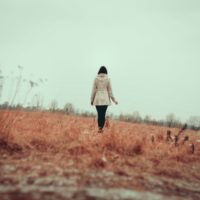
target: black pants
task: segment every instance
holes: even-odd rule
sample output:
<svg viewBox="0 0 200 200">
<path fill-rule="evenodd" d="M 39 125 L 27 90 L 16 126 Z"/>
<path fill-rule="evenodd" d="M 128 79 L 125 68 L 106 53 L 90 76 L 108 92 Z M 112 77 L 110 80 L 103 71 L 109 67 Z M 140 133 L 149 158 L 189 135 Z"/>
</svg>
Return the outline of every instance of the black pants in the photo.
<svg viewBox="0 0 200 200">
<path fill-rule="evenodd" d="M 107 105 L 104 105 L 100 106 L 96 106 L 96 108 L 98 115 L 98 124 L 99 128 L 103 128 L 105 123 L 105 117 L 106 111 L 108 106 Z"/>
</svg>

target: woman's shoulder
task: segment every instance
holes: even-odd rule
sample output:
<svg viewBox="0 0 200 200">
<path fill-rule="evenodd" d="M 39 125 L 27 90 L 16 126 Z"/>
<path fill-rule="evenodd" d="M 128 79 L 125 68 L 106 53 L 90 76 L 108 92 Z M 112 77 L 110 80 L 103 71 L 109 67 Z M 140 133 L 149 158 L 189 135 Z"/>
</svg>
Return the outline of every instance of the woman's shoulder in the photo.
<svg viewBox="0 0 200 200">
<path fill-rule="evenodd" d="M 98 80 L 108 80 L 109 79 L 107 74 L 98 74 L 95 79 Z"/>
</svg>

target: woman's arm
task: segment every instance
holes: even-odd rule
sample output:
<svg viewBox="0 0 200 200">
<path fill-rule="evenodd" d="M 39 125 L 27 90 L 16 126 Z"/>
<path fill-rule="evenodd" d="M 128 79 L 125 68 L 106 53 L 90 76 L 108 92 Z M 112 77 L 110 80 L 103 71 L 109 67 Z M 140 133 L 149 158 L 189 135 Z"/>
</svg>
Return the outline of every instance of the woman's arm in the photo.
<svg viewBox="0 0 200 200">
<path fill-rule="evenodd" d="M 110 97 L 112 101 L 116 104 L 117 104 L 119 103 L 115 100 L 112 90 L 112 88 L 111 83 L 109 78 L 108 83 L 108 89 L 107 87 L 109 96 Z"/>
<path fill-rule="evenodd" d="M 96 93 L 96 88 L 97 90 L 96 83 L 96 79 L 95 79 L 93 84 L 91 96 L 91 105 L 93 105 L 93 103 Z"/>
</svg>

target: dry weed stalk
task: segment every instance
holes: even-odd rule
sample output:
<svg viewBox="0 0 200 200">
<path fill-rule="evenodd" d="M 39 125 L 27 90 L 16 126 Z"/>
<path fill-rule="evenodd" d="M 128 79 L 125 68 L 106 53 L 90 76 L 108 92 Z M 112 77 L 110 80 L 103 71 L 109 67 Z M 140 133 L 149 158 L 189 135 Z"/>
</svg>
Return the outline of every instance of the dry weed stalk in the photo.
<svg viewBox="0 0 200 200">
<path fill-rule="evenodd" d="M 17 119 L 18 116 L 21 109 L 19 107 L 17 110 L 14 115 L 15 115 L 15 118 L 11 117 L 11 114 L 13 117 L 13 113 L 11 109 L 11 108 L 15 107 L 14 103 L 21 87 L 22 77 L 22 75 L 23 67 L 19 65 L 18 68 L 19 72 L 19 76 L 17 77 L 17 81 L 15 87 L 15 89 L 13 95 L 11 95 L 7 105 L 2 111 L 1 109 L 0 118 L 0 137 L 7 141 L 9 140 L 10 134 L 10 130 L 14 124 Z M 25 96 L 24 103 L 24 105 L 26 100 L 28 96 L 28 95 L 34 86 L 35 86 L 33 81 L 30 81 L 30 88 Z"/>
</svg>

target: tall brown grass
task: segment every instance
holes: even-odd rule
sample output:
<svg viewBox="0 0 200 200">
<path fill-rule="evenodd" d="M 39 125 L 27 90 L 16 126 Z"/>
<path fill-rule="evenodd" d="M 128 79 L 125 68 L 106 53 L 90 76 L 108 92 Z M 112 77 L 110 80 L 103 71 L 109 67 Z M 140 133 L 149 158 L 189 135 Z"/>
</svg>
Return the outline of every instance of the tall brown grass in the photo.
<svg viewBox="0 0 200 200">
<path fill-rule="evenodd" d="M 155 126 L 129 123 L 125 122 L 113 121 L 109 121 L 109 127 L 104 129 L 102 134 L 97 132 L 98 129 L 95 118 L 88 118 L 66 115 L 60 113 L 38 112 L 29 112 L 21 111 L 17 114 L 16 111 L 10 111 L 10 118 L 13 122 L 9 129 L 9 136 L 8 140 L 0 140 L 0 153 L 10 155 L 15 154 L 22 155 L 25 153 L 36 155 L 38 162 L 44 162 L 46 157 L 50 157 L 51 161 L 63 167 L 76 167 L 83 171 L 91 169 L 100 170 L 110 170 L 119 175 L 127 176 L 132 175 L 137 176 L 147 174 L 159 176 L 165 176 L 173 178 L 186 179 L 191 181 L 194 179 L 200 179 L 199 170 L 200 165 L 199 161 L 200 151 L 200 147 L 198 142 L 199 136 L 196 131 L 186 130 L 181 137 L 181 141 L 185 135 L 189 136 L 189 141 L 184 144 L 180 143 L 176 147 L 173 142 L 166 142 L 167 132 L 168 128 Z M 176 135 L 179 130 L 175 128 L 171 129 L 172 135 Z M 192 154 L 190 144 L 195 143 L 195 152 Z M 154 135 L 154 141 L 151 140 Z M 2 139 L 2 131 L 0 135 Z"/>
<path fill-rule="evenodd" d="M 88 118 L 65 115 L 60 113 L 38 112 L 29 112 L 21 111 L 18 113 L 15 111 L 9 111 L 10 115 L 8 119 L 12 121 L 12 124 L 9 128 L 9 137 L 7 141 L 7 145 L 12 144 L 16 147 L 12 150 L 20 149 L 24 151 L 37 151 L 56 154 L 63 154 L 78 160 L 86 166 L 114 167 L 116 163 L 125 163 L 130 166 L 143 166 L 150 165 L 152 167 L 173 165 L 177 162 L 184 163 L 190 163 L 198 161 L 200 153 L 199 144 L 195 141 L 199 139 L 199 137 L 195 131 L 187 130 L 181 136 L 180 141 L 187 135 L 190 139 L 184 144 L 181 143 L 176 147 L 173 142 L 166 142 L 167 132 L 168 128 L 149 125 L 133 124 L 125 122 L 113 121 L 109 121 L 109 127 L 105 128 L 102 134 L 97 133 L 96 119 L 92 118 Z M 191 153 L 191 144 L 195 143 L 195 152 Z M 171 131 L 174 135 L 178 133 L 178 129 L 173 128 Z M 162 171 L 157 170 L 157 173 L 165 173 L 165 167 L 162 167 Z M 1 138 L 3 138 L 5 129 L 2 129 L 0 133 Z M 6 112 L 1 110 L 0 114 L 4 114 Z M 3 149 L 2 144 L 0 144 L 0 149 Z M 2 124 L 0 128 L 4 127 Z M 152 142 L 152 135 L 154 139 Z"/>
</svg>

